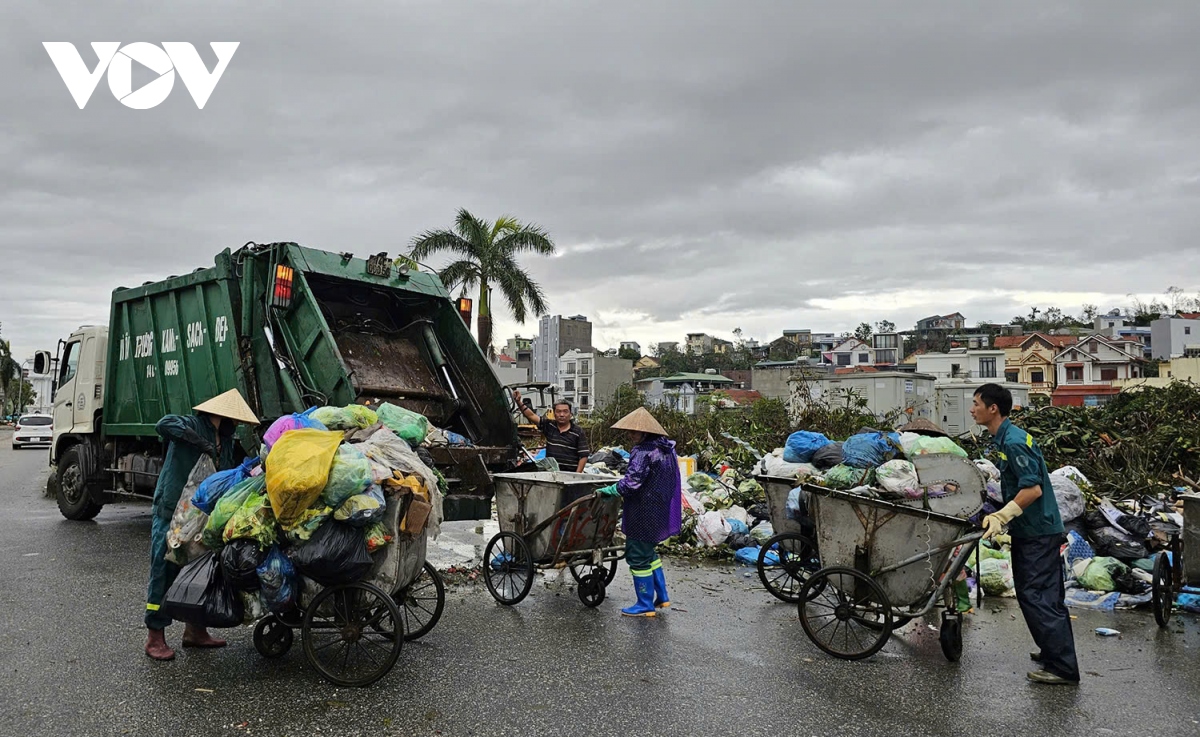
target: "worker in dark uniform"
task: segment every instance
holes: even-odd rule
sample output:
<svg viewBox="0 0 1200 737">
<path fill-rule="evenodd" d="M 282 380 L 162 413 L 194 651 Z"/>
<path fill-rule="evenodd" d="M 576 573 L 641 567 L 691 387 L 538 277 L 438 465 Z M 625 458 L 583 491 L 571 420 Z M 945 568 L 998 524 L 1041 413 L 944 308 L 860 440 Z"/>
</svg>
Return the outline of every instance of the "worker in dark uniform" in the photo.
<svg viewBox="0 0 1200 737">
<path fill-rule="evenodd" d="M 585 432 L 573 421 L 571 405 L 565 401 L 559 400 L 553 405 L 554 421 L 541 417 L 531 409 L 522 403 L 520 391 L 513 390 L 513 398 L 517 406 L 528 420 L 536 425 L 546 440 L 546 457 L 555 459 L 560 470 L 582 473 L 590 453 L 589 447 Z"/>
<path fill-rule="evenodd" d="M 1045 462 L 1037 444 L 1028 433 L 1015 426 L 1007 419 L 1013 407 L 1010 390 L 990 382 L 976 390 L 970 412 L 975 422 L 987 428 L 997 452 L 1005 507 L 983 519 L 984 539 L 992 538 L 1007 524 L 1012 540 L 1011 553 L 1016 595 L 1029 630 L 1040 651 L 1031 655 L 1043 668 L 1028 673 L 1028 678 L 1037 683 L 1055 685 L 1078 683 L 1080 678 L 1069 612 L 1066 607 L 1060 546 L 1065 542 L 1064 528 Z"/>
<path fill-rule="evenodd" d="M 212 456 L 217 471 L 235 468 L 233 433 L 237 422 L 257 425 L 259 420 L 235 388 L 196 406 L 194 415 L 166 415 L 156 425 L 156 431 L 167 444 L 167 451 L 154 493 L 151 534 L 150 571 L 144 619 L 148 632 L 145 648 L 146 655 L 157 660 L 172 660 L 176 654 L 165 642 L 165 629 L 173 620 L 160 611 L 163 598 L 180 571 L 180 566 L 165 560 L 168 530 L 179 499 L 193 468 L 202 455 Z M 182 638 L 183 647 L 223 647 L 227 642 L 210 635 L 205 628 L 186 623 Z"/>
</svg>

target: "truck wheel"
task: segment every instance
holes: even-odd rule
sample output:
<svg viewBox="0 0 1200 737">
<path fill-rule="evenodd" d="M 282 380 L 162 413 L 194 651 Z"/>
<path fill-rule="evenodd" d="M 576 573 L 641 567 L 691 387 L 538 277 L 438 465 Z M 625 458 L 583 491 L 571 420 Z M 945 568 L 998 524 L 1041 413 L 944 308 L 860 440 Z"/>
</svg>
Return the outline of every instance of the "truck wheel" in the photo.
<svg viewBox="0 0 1200 737">
<path fill-rule="evenodd" d="M 87 483 L 77 447 L 72 447 L 65 452 L 59 461 L 57 470 L 58 484 L 57 501 L 61 514 L 68 519 L 78 521 L 92 520 L 100 511 L 103 506 L 92 500 L 91 485 Z"/>
</svg>

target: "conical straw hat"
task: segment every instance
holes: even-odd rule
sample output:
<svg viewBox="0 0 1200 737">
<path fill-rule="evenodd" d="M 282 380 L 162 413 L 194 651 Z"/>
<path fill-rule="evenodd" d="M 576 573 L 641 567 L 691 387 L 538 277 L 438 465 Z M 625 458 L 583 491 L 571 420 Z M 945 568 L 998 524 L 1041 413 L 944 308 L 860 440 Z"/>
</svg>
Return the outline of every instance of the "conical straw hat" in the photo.
<svg viewBox="0 0 1200 737">
<path fill-rule="evenodd" d="M 195 410 L 249 424 L 256 425 L 260 422 L 258 418 L 237 389 L 232 389 L 197 405 L 193 409 Z"/>
<path fill-rule="evenodd" d="M 659 423 L 647 409 L 640 407 L 622 418 L 611 427 L 615 429 L 637 431 L 665 436 L 666 432 Z"/>
<path fill-rule="evenodd" d="M 922 418 L 918 418 L 899 428 L 899 432 L 909 432 L 929 436 L 934 436 L 949 437 L 948 434 L 928 419 Z"/>
</svg>

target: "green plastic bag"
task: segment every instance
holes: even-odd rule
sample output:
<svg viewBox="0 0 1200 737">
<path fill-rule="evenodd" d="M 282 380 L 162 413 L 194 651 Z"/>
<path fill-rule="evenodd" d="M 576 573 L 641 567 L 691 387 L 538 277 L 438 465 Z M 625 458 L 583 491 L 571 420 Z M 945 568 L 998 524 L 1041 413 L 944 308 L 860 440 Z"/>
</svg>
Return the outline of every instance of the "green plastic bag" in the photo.
<svg viewBox="0 0 1200 737">
<path fill-rule="evenodd" d="M 873 468 L 867 469 L 854 468 L 843 464 L 838 464 L 824 473 L 824 486 L 831 489 L 845 490 L 860 486 L 873 484 L 875 475 Z"/>
<path fill-rule="evenodd" d="M 251 539 L 256 541 L 264 550 L 276 541 L 276 527 L 274 515 L 269 499 L 265 493 L 252 493 L 243 504 L 230 518 L 224 529 L 223 539 L 226 544 L 235 539 Z"/>
<path fill-rule="evenodd" d="M 310 417 L 320 422 L 330 430 L 350 430 L 367 428 L 379 421 L 376 412 L 362 405 L 353 404 L 345 407 L 324 406 L 318 408 L 311 413 Z"/>
<path fill-rule="evenodd" d="M 998 549 L 995 549 L 983 544 L 979 545 L 980 561 L 992 559 L 1011 561 L 1010 554 Z M 973 554 L 968 561 L 973 561 L 974 557 Z"/>
<path fill-rule="evenodd" d="M 325 505 L 337 509 L 350 497 L 363 493 L 369 488 L 373 480 L 370 462 L 361 450 L 352 445 L 343 444 L 338 449 L 333 461 L 327 482 L 321 494 L 321 499 Z"/>
<path fill-rule="evenodd" d="M 384 403 L 377 410 L 378 421 L 385 425 L 401 438 L 413 446 L 420 444 L 425 438 L 428 433 L 429 425 L 428 420 L 420 414 L 389 403 Z"/>
<path fill-rule="evenodd" d="M 1015 587 L 1010 561 L 996 558 L 983 559 L 980 565 L 979 583 L 985 594 L 992 596 L 1006 596 Z"/>
<path fill-rule="evenodd" d="M 932 437 L 922 436 L 913 441 L 907 453 L 910 457 L 914 455 L 948 453 L 958 455 L 965 458 L 969 457 L 968 453 L 950 438 L 944 437 Z"/>
<path fill-rule="evenodd" d="M 1078 584 L 1087 590 L 1094 591 L 1110 592 L 1117 590 L 1113 577 L 1128 572 L 1128 566 L 1115 558 L 1099 556 L 1092 559 L 1082 574 L 1078 576 Z"/>
<path fill-rule="evenodd" d="M 212 512 L 202 534 L 202 541 L 205 546 L 213 550 L 219 550 L 224 544 L 224 534 L 225 528 L 231 518 L 242 506 L 251 495 L 261 493 L 265 487 L 265 479 L 263 475 L 248 478 L 239 483 L 223 495 L 217 503 Z"/>
</svg>

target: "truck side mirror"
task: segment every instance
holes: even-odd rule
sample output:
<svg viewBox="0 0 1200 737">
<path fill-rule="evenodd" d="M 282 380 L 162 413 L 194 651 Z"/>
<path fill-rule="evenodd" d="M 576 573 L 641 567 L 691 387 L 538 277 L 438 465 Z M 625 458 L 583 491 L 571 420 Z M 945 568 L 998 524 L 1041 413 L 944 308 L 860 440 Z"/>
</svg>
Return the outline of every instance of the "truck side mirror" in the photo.
<svg viewBox="0 0 1200 737">
<path fill-rule="evenodd" d="M 45 351 L 36 351 L 34 359 L 34 367 L 33 374 L 43 375 L 49 372 L 52 361 L 51 355 Z"/>
</svg>

